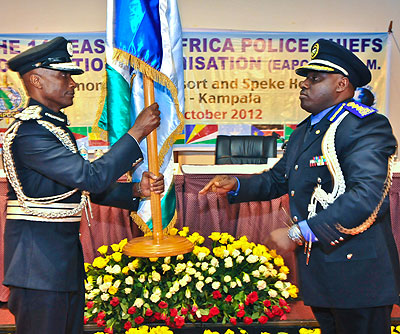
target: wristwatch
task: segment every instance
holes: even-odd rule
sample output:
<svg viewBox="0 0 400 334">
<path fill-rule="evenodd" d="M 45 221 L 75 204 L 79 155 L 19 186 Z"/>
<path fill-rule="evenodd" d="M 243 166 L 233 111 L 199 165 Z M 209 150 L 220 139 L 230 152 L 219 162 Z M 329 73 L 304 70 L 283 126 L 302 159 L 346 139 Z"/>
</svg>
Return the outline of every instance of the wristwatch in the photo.
<svg viewBox="0 0 400 334">
<path fill-rule="evenodd" d="M 302 245 L 304 241 L 304 238 L 298 225 L 299 224 L 295 224 L 291 226 L 288 231 L 288 236 L 291 240 L 295 242 L 299 245 Z"/>
</svg>

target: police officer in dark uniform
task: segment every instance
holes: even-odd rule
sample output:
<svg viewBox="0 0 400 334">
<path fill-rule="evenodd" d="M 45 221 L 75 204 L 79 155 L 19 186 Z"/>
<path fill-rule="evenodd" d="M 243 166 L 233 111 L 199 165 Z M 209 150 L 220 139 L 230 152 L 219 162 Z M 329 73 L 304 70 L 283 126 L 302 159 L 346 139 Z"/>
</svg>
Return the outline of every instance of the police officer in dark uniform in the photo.
<svg viewBox="0 0 400 334">
<path fill-rule="evenodd" d="M 388 194 L 391 182 L 391 167 L 397 144 L 388 120 L 375 109 L 352 100 L 355 88 L 366 85 L 371 79 L 371 73 L 361 60 L 347 49 L 332 41 L 320 39 L 312 46 L 311 61 L 305 66 L 297 69 L 296 73 L 306 78 L 300 84 L 300 95 L 301 107 L 312 115 L 297 126 L 290 138 L 284 155 L 271 170 L 248 178 L 226 176 L 216 176 L 200 192 L 213 191 L 228 195 L 231 202 L 270 200 L 288 193 L 293 224 L 289 229 L 278 229 L 271 234 L 271 240 L 280 249 L 295 249 L 301 291 L 305 305 L 310 305 L 323 333 L 367 334 L 390 333 L 391 315 L 392 306 L 399 301 L 400 275 L 398 254 L 391 228 L 389 201 Z"/>
<path fill-rule="evenodd" d="M 162 193 L 164 189 L 163 175 L 158 177 L 148 172 L 143 173 L 140 183 L 117 183 L 117 179 L 143 158 L 138 143 L 160 124 L 160 113 L 156 103 L 145 109 L 139 116 L 134 125 L 105 155 L 91 163 L 80 156 L 74 137 L 68 127 L 67 117 L 61 109 L 72 105 L 76 86 L 73 76 L 84 72 L 72 62 L 70 44 L 64 37 L 58 37 L 48 42 L 30 49 L 9 60 L 8 65 L 10 69 L 19 73 L 30 97 L 29 106 L 17 115 L 5 135 L 3 150 L 3 162 L 9 185 L 7 216 L 4 240 L 4 284 L 10 287 L 9 309 L 15 315 L 17 332 L 26 334 L 83 333 L 84 279 L 83 252 L 79 238 L 79 228 L 82 211 L 90 216 L 90 200 L 99 204 L 115 206 L 135 211 L 141 197 L 150 195 L 151 191 Z"/>
</svg>

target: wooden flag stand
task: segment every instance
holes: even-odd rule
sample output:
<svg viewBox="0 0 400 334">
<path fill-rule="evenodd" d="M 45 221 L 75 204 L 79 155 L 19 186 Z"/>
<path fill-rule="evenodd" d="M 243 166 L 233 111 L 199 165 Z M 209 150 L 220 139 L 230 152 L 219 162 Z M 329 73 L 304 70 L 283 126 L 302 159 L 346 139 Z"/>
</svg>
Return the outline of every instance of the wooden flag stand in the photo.
<svg viewBox="0 0 400 334">
<path fill-rule="evenodd" d="M 177 236 L 164 235 L 162 229 L 162 216 L 160 194 L 156 194 L 152 192 L 150 198 L 152 219 L 153 223 L 153 235 L 148 237 L 140 237 L 130 240 L 123 248 L 123 253 L 129 256 L 140 257 L 160 257 L 173 256 L 187 253 L 192 251 L 194 247 L 192 243 L 185 237 Z M 157 142 L 157 134 L 156 129 L 151 132 L 147 138 L 147 146 L 149 171 L 158 176 L 159 174 L 159 168 Z M 143 78 L 145 108 L 149 106 L 155 101 L 154 96 L 154 85 L 151 79 L 144 75 Z"/>
</svg>

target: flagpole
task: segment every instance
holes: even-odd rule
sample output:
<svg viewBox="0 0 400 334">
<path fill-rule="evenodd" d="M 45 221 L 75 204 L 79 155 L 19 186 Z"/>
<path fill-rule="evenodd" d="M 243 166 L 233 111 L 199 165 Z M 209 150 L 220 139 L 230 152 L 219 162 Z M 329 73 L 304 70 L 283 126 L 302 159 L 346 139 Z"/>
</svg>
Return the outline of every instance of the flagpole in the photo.
<svg viewBox="0 0 400 334">
<path fill-rule="evenodd" d="M 183 254 L 193 251 L 194 245 L 186 238 L 179 236 L 164 235 L 162 229 L 162 212 L 161 207 L 160 194 L 151 193 L 150 200 L 153 225 L 153 237 L 139 237 L 131 240 L 123 247 L 123 253 L 130 256 L 139 257 L 159 257 L 174 256 L 179 254 Z M 159 167 L 157 141 L 157 131 L 155 128 L 147 137 L 148 165 L 149 171 L 158 176 L 159 174 Z M 155 102 L 154 93 L 154 82 L 148 77 L 143 74 L 143 83 L 145 107 L 149 106 Z"/>
<path fill-rule="evenodd" d="M 158 194 L 151 192 L 150 200 L 151 206 L 151 212 L 153 224 L 153 238 L 158 244 L 162 238 L 162 212 L 161 207 L 160 194 Z M 148 164 L 149 171 L 158 176 L 159 174 L 159 162 L 158 158 L 157 137 L 157 129 L 154 129 L 147 137 L 147 142 Z M 155 102 L 154 93 L 154 84 L 152 80 L 147 76 L 143 74 L 143 81 L 144 97 L 145 107 L 149 106 Z"/>
</svg>

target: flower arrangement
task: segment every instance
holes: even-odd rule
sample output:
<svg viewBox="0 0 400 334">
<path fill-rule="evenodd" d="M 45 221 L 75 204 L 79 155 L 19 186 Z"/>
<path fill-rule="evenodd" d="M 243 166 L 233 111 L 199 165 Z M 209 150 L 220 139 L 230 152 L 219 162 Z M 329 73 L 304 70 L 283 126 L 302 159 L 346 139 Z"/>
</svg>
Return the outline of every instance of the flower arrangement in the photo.
<svg viewBox="0 0 400 334">
<path fill-rule="evenodd" d="M 256 321 L 262 324 L 273 318 L 286 319 L 286 313 L 291 311 L 286 299 L 297 297 L 298 288 L 286 280 L 289 270 L 281 256 L 263 245 L 250 243 L 245 236 L 237 240 L 227 233 L 212 233 L 209 237 L 213 242 L 211 250 L 203 246 L 204 238 L 196 232 L 188 236 L 188 227 L 182 230 L 172 229 L 169 234 L 179 234 L 189 239 L 195 246 L 193 252 L 172 257 L 158 258 L 135 258 L 124 255 L 121 250 L 128 240 L 123 240 L 118 244 L 111 245 L 111 253 L 108 246 L 102 246 L 97 250 L 100 254 L 91 264 L 85 263 L 85 269 L 87 274 L 86 289 L 86 303 L 84 319 L 85 323 L 94 322 L 100 327 L 105 327 L 104 333 L 121 333 L 125 331 L 130 334 L 129 330 L 142 324 L 160 322 L 172 328 L 181 328 L 185 323 L 204 322 L 216 322 L 236 324 L 250 324 Z"/>
<path fill-rule="evenodd" d="M 138 328 L 132 328 L 127 331 L 126 334 L 173 334 L 173 331 L 168 328 L 169 327 L 163 326 L 152 327 L 146 326 L 141 326 Z M 299 330 L 299 334 L 321 334 L 321 330 L 319 328 L 315 329 L 310 329 L 302 328 Z M 202 334 L 220 334 L 218 331 L 205 330 Z M 228 328 L 223 334 L 235 334 L 235 332 Z M 249 334 L 245 329 L 239 329 L 240 334 Z M 286 332 L 279 332 L 276 334 L 289 334 Z M 261 332 L 261 334 L 271 334 L 268 332 Z M 94 334 L 103 334 L 103 332 L 97 332 Z"/>
</svg>

